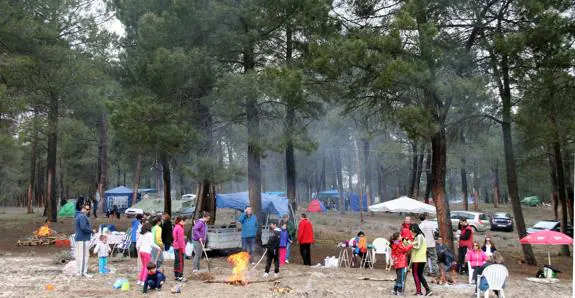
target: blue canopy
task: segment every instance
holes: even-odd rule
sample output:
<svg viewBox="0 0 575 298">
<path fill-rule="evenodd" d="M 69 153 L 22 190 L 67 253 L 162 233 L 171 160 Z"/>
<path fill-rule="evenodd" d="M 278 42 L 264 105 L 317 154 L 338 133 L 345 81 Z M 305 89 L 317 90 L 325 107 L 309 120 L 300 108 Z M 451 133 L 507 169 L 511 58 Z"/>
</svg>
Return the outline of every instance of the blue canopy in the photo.
<svg viewBox="0 0 575 298">
<path fill-rule="evenodd" d="M 105 211 L 111 210 L 116 206 L 120 212 L 124 212 L 127 208 L 131 207 L 134 202 L 132 202 L 133 190 L 130 188 L 123 186 L 118 186 L 118 187 L 105 191 L 105 202 L 104 200 Z"/>
<path fill-rule="evenodd" d="M 248 192 L 240 192 L 238 193 L 216 194 L 216 208 L 227 208 L 242 211 L 246 208 L 250 206 L 249 197 Z M 268 213 L 273 213 L 282 216 L 289 213 L 288 200 L 287 198 L 275 195 L 268 194 L 266 193 L 262 193 L 262 211 Z"/>
<path fill-rule="evenodd" d="M 353 211 L 359 212 L 360 210 L 360 199 L 358 194 L 356 193 L 351 193 L 349 197 L 350 201 L 350 209 Z M 364 212 L 368 211 L 368 207 L 367 209 L 368 204 L 368 200 L 366 194 L 364 194 L 363 197 L 363 208 L 361 208 Z"/>
<path fill-rule="evenodd" d="M 133 193 L 133 190 L 130 188 L 123 186 L 118 186 L 118 187 L 105 191 L 105 194 L 128 194 Z"/>
</svg>

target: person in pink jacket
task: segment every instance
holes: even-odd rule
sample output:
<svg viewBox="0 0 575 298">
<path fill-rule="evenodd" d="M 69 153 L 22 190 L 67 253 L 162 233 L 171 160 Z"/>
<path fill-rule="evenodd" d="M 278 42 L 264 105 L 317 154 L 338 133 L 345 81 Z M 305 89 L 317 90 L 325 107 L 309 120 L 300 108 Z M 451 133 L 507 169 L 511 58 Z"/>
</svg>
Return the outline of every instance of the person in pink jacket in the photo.
<svg viewBox="0 0 575 298">
<path fill-rule="evenodd" d="M 178 216 L 175 221 L 175 225 L 172 232 L 173 240 L 173 246 L 175 259 L 174 260 L 174 271 L 175 279 L 179 281 L 185 281 L 183 276 L 184 264 L 184 256 L 186 244 L 184 233 L 185 218 Z"/>
<path fill-rule="evenodd" d="M 489 259 L 485 252 L 481 249 L 481 247 L 478 242 L 473 242 L 472 250 L 468 250 L 465 256 L 465 261 L 470 262 L 471 266 L 473 270 L 473 281 L 475 282 L 477 275 L 477 270 L 483 267 L 487 260 Z"/>
</svg>

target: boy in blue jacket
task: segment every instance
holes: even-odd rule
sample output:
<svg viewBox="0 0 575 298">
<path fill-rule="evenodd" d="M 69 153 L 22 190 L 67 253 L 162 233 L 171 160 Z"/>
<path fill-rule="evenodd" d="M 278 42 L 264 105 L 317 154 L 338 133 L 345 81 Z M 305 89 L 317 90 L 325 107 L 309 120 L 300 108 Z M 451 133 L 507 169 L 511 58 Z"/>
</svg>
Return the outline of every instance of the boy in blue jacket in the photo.
<svg viewBox="0 0 575 298">
<path fill-rule="evenodd" d="M 253 265 L 253 253 L 255 245 L 258 226 L 257 216 L 253 214 L 251 207 L 247 207 L 244 212 L 239 216 L 237 220 L 242 224 L 242 235 L 241 233 L 242 241 L 242 250 L 248 252 L 250 257 L 250 261 Z"/>
<path fill-rule="evenodd" d="M 90 204 L 85 204 L 80 211 L 76 212 L 75 217 L 75 255 L 78 275 L 82 277 L 91 277 L 91 275 L 87 274 L 89 255 L 89 243 L 91 239 L 92 231 L 93 233 L 87 214 L 89 214 L 91 209 Z"/>
</svg>

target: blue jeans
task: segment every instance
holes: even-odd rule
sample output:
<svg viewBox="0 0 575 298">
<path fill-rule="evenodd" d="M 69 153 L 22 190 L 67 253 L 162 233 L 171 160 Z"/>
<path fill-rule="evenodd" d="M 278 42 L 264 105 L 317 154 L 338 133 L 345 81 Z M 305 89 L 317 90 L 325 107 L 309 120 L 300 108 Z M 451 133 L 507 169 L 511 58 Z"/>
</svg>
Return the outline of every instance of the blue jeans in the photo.
<svg viewBox="0 0 575 298">
<path fill-rule="evenodd" d="M 99 273 L 101 274 L 105 274 L 109 272 L 107 268 L 108 258 L 106 257 L 99 257 Z"/>
<path fill-rule="evenodd" d="M 289 261 L 290 253 L 291 243 L 288 242 L 288 243 L 286 247 L 286 251 L 285 260 L 288 261 Z"/>
<path fill-rule="evenodd" d="M 255 237 L 249 237 L 247 238 L 242 238 L 242 249 L 243 251 L 247 251 L 250 256 L 250 262 L 254 261 L 253 260 L 253 252 L 255 247 L 256 239 Z"/>
</svg>

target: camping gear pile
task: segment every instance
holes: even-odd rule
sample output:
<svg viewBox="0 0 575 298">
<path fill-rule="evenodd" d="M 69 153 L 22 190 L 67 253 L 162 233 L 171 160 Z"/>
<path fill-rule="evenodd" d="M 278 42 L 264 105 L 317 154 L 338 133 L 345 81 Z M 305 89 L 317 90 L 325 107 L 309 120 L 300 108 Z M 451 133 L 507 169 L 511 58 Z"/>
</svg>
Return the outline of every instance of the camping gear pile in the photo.
<svg viewBox="0 0 575 298">
<path fill-rule="evenodd" d="M 46 223 L 40 227 L 40 228 L 33 232 L 33 236 L 25 238 L 25 239 L 17 241 L 17 246 L 38 246 L 42 245 L 44 246 L 51 245 L 56 243 L 56 241 L 62 240 L 68 237 L 64 234 L 58 233 L 54 230 L 50 228 L 48 223 Z"/>
</svg>

